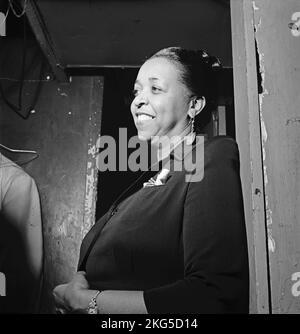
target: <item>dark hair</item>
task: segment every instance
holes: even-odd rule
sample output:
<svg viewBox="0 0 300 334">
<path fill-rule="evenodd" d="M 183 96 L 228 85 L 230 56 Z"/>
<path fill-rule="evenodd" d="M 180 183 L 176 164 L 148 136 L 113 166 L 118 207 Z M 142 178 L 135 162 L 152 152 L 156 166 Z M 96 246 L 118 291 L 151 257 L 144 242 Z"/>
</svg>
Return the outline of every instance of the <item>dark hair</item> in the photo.
<svg viewBox="0 0 300 334">
<path fill-rule="evenodd" d="M 206 102 L 206 106 L 200 114 L 202 119 L 201 123 L 207 123 L 211 117 L 210 113 L 215 105 L 218 93 L 216 78 L 218 72 L 222 66 L 218 58 L 210 55 L 203 50 L 190 50 L 179 47 L 170 47 L 160 50 L 147 59 L 157 58 L 164 58 L 172 62 L 178 69 L 180 73 L 180 77 L 183 83 L 190 91 L 192 95 L 199 97 L 205 96 Z"/>
</svg>

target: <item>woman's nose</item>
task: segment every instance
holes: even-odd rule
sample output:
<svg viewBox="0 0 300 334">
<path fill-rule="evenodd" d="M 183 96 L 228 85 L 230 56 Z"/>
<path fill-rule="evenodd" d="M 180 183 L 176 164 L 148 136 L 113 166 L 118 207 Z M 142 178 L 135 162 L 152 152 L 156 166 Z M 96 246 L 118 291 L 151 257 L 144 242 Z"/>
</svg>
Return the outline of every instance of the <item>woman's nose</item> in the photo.
<svg viewBox="0 0 300 334">
<path fill-rule="evenodd" d="M 139 108 L 145 104 L 147 104 L 148 100 L 145 94 L 145 93 L 140 92 L 136 97 L 135 96 L 134 102 L 137 108 Z"/>
</svg>

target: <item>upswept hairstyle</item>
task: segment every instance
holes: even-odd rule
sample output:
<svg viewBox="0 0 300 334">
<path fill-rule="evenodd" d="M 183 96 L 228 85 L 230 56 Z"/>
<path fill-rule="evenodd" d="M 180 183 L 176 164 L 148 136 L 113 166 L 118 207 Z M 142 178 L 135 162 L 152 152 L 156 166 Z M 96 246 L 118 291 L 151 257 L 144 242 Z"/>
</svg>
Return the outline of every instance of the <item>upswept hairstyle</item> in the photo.
<svg viewBox="0 0 300 334">
<path fill-rule="evenodd" d="M 160 50 L 147 59 L 158 58 L 164 58 L 172 62 L 178 69 L 180 74 L 180 78 L 182 82 L 189 90 L 192 96 L 199 97 L 205 97 L 206 101 L 206 106 L 196 118 L 198 123 L 204 125 L 211 119 L 211 112 L 216 104 L 218 95 L 217 78 L 218 73 L 222 66 L 218 58 L 210 55 L 203 50 L 190 50 L 180 47 L 169 47 Z"/>
</svg>

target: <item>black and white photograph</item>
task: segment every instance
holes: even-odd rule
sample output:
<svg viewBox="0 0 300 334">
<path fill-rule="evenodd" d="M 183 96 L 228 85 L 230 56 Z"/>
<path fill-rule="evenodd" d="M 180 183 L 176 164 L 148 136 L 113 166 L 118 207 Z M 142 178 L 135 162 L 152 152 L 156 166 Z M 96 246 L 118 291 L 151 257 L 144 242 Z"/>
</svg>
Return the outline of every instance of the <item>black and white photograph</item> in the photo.
<svg viewBox="0 0 300 334">
<path fill-rule="evenodd" d="M 200 329 L 203 315 L 243 315 L 253 319 L 257 316 L 300 314 L 300 0 L 0 0 L 0 315 L 51 315 L 56 319 L 69 319 L 91 314 L 98 315 L 96 328 L 134 330 L 139 328 Z"/>
</svg>

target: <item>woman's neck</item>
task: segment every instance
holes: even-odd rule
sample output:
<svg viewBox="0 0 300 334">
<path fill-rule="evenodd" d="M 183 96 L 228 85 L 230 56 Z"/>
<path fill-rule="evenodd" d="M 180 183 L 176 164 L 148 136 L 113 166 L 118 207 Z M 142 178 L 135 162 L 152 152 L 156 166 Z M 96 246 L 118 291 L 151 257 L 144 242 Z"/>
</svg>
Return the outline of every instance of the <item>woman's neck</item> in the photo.
<svg viewBox="0 0 300 334">
<path fill-rule="evenodd" d="M 169 155 L 172 150 L 178 145 L 179 145 L 186 136 L 190 135 L 192 131 L 191 122 L 190 120 L 181 131 L 179 134 L 173 135 L 171 136 L 167 135 L 160 137 L 159 142 L 156 143 L 157 155 L 158 160 L 162 160 Z"/>
</svg>

